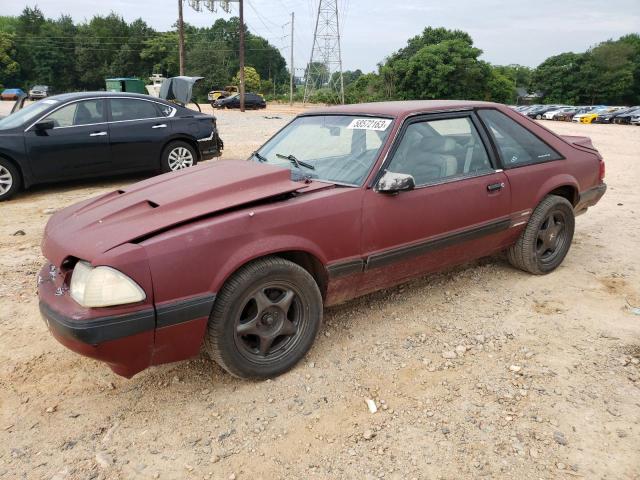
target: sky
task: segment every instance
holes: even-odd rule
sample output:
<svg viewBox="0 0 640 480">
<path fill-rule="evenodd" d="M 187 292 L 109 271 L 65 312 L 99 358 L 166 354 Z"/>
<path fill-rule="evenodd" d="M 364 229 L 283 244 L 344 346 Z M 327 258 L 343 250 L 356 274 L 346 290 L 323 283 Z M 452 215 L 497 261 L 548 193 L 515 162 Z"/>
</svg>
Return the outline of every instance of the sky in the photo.
<svg viewBox="0 0 640 480">
<path fill-rule="evenodd" d="M 602 41 L 617 38 L 628 33 L 640 32 L 640 0 L 446 0 L 437 2 L 425 0 L 384 1 L 380 0 L 338 0 L 341 27 L 343 69 L 371 71 L 388 55 L 406 45 L 407 40 L 429 26 L 464 30 L 472 36 L 475 46 L 483 50 L 483 59 L 495 64 L 519 64 L 535 67 L 549 56 L 568 51 L 581 52 Z M 245 0 L 245 18 L 250 31 L 266 38 L 279 49 L 289 63 L 290 53 L 290 14 L 295 11 L 294 66 L 302 70 L 310 58 L 318 0 Z M 129 22 L 139 17 L 159 31 L 171 29 L 177 18 L 177 0 L 105 0 L 101 2 L 88 2 L 84 0 L 38 0 L 37 5 L 47 17 L 57 17 L 63 13 L 71 15 L 76 22 L 82 22 L 97 14 L 105 15 L 113 11 Z M 184 10 L 185 21 L 196 26 L 209 26 L 218 18 L 229 18 L 225 12 L 193 11 L 186 2 Z M 13 1 L 2 7 L 2 15 L 18 15 L 26 5 L 33 6 L 37 3 Z M 232 3 L 232 15 L 237 15 L 238 3 Z"/>
</svg>

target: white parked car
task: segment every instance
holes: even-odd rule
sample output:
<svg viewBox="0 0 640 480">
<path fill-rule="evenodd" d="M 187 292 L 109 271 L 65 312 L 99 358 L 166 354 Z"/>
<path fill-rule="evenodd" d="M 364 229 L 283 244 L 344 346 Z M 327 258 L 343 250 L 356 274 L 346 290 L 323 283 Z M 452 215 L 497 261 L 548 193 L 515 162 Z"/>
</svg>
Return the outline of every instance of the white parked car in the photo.
<svg viewBox="0 0 640 480">
<path fill-rule="evenodd" d="M 547 120 L 553 120 L 556 115 L 562 112 L 571 110 L 574 108 L 572 107 L 560 107 L 562 108 L 555 109 L 547 112 L 543 114 L 543 118 Z"/>
</svg>

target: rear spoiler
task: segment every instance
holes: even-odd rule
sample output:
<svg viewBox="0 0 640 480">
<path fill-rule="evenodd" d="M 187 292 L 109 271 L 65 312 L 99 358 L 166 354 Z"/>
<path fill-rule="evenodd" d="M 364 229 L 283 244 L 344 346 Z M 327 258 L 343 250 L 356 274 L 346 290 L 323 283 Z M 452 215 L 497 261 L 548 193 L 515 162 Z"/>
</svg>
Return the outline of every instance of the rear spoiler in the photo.
<svg viewBox="0 0 640 480">
<path fill-rule="evenodd" d="M 591 138 L 585 136 L 581 136 L 561 135 L 560 137 L 564 140 L 576 146 L 587 148 L 594 151 L 598 150 L 593 146 Z"/>
</svg>

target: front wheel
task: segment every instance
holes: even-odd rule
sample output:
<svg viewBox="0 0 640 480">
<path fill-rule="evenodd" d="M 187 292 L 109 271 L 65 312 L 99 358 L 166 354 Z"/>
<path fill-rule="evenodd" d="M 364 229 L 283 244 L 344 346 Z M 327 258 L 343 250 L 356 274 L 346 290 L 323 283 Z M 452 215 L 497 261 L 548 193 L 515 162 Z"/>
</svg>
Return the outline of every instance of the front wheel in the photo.
<svg viewBox="0 0 640 480">
<path fill-rule="evenodd" d="M 0 157 L 0 201 L 8 200 L 10 198 L 20 189 L 21 183 L 21 178 L 20 173 L 16 167 L 10 162 Z"/>
<path fill-rule="evenodd" d="M 554 195 L 549 195 L 543 199 L 533 212 L 526 226 L 516 243 L 508 250 L 507 255 L 510 262 L 515 267 L 533 274 L 541 275 L 549 273 L 554 270 L 562 263 L 570 248 L 574 232 L 575 222 L 573 208 L 570 202 L 564 198 Z"/>
<path fill-rule="evenodd" d="M 278 257 L 267 257 L 247 264 L 235 273 L 226 283 L 216 299 L 205 340 L 205 347 L 210 356 L 221 366 L 233 375 L 242 378 L 264 379 L 274 377 L 289 370 L 300 361 L 311 347 L 322 322 L 323 307 L 321 294 L 315 280 L 305 269 L 294 263 Z"/>
<path fill-rule="evenodd" d="M 161 168 L 163 172 L 167 172 L 176 171 L 193 166 L 197 164 L 197 155 L 195 149 L 188 143 L 181 141 L 174 141 L 167 145 L 163 151 L 161 158 Z"/>
</svg>

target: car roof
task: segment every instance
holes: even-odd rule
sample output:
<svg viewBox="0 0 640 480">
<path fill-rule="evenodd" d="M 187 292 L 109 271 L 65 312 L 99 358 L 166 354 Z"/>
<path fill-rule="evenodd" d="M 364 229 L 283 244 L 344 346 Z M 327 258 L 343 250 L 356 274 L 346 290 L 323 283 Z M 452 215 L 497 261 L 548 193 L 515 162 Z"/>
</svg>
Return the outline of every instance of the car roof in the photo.
<svg viewBox="0 0 640 480">
<path fill-rule="evenodd" d="M 61 101 L 66 101 L 86 98 L 103 97 L 123 97 L 138 98 L 162 102 L 166 102 L 166 100 L 156 97 L 148 95 L 135 93 L 123 92 L 99 91 L 95 91 L 91 92 L 78 92 L 59 94 L 48 98 Z"/>
<path fill-rule="evenodd" d="M 460 100 L 413 100 L 409 101 L 394 101 L 341 105 L 314 109 L 304 113 L 302 115 L 332 114 L 365 115 L 378 115 L 396 117 L 402 117 L 413 114 L 430 111 L 441 111 L 471 109 L 477 107 L 503 107 L 503 105 L 491 102 Z"/>
</svg>

